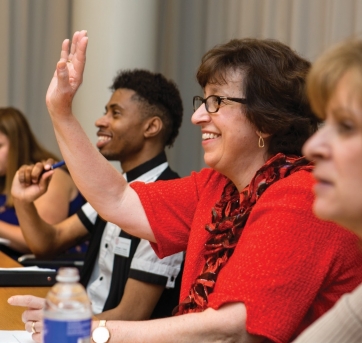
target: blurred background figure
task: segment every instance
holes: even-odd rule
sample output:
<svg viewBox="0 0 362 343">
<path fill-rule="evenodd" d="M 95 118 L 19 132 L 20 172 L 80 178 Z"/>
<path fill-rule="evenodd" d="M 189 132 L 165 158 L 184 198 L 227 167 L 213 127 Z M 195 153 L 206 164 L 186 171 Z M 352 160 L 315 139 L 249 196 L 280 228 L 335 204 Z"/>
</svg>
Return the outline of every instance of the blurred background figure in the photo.
<svg viewBox="0 0 362 343">
<path fill-rule="evenodd" d="M 324 126 L 308 140 L 304 147 L 304 152 L 309 159 L 315 162 L 314 176 L 317 182 L 314 188 L 315 198 L 313 209 L 316 215 L 323 219 L 335 222 L 347 228 L 355 233 L 362 239 L 362 93 L 362 41 L 347 41 L 336 46 L 324 53 L 314 64 L 309 75 L 307 83 L 308 95 L 314 111 L 320 118 L 325 120 Z M 351 293 L 343 296 L 337 304 L 297 339 L 296 343 L 316 342 L 323 343 L 346 342 L 353 343 L 362 341 L 362 283 Z"/>
<path fill-rule="evenodd" d="M 32 131 L 26 118 L 18 109 L 11 107 L 0 108 L 0 185 L 1 189 L 0 200 L 0 237 L 5 239 L 0 249 L 16 260 L 20 255 L 30 252 L 23 236 L 13 204 L 13 199 L 10 192 L 13 178 L 17 170 L 24 164 L 32 164 L 40 161 L 44 161 L 51 158 L 58 162 L 60 158 L 39 144 Z M 50 224 L 54 224 L 59 222 L 76 212 L 84 203 L 84 199 L 73 182 L 67 170 L 60 168 L 55 171 L 53 175 L 50 183 L 48 192 L 39 198 L 35 203 L 41 217 Z M 79 252 L 86 251 L 87 243 L 81 245 L 73 248 L 68 252 Z"/>
</svg>

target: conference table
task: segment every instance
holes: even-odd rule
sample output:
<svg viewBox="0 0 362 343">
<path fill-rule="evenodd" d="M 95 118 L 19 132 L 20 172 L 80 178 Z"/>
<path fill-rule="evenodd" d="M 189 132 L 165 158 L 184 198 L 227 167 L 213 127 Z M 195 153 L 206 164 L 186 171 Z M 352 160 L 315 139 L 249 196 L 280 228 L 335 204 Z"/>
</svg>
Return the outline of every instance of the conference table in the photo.
<svg viewBox="0 0 362 343">
<path fill-rule="evenodd" d="M 33 295 L 41 297 L 45 297 L 50 288 L 51 287 L 32 287 L 0 287 L 0 330 L 24 330 L 24 324 L 21 319 L 22 312 L 26 309 L 24 307 L 20 307 L 12 306 L 7 303 L 7 299 L 13 295 Z M 17 262 L 9 257 L 7 255 L 0 251 L 0 268 L 7 268 L 22 267 L 22 265 Z"/>
</svg>

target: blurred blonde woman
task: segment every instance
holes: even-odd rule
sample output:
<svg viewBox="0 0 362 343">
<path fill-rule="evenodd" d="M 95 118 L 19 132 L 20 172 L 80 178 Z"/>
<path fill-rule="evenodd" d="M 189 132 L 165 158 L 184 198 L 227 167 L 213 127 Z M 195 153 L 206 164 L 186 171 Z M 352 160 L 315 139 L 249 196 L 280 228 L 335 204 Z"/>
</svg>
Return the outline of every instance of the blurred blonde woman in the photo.
<svg viewBox="0 0 362 343">
<path fill-rule="evenodd" d="M 0 245 L 0 249 L 12 257 L 16 258 L 24 253 L 30 252 L 21 231 L 13 204 L 13 200 L 10 191 L 13 178 L 17 170 L 24 164 L 31 164 L 51 158 L 55 161 L 59 161 L 59 157 L 49 151 L 40 145 L 32 132 L 28 122 L 25 117 L 18 109 L 10 107 L 0 108 L 0 186 L 1 190 L 0 199 L 0 237 L 10 241 L 9 247 L 5 245 Z M 64 169 L 57 169 L 54 173 L 48 191 L 35 202 L 37 208 L 42 218 L 51 225 L 61 221 L 77 211 L 85 201 L 73 182 L 68 172 Z"/>
<path fill-rule="evenodd" d="M 317 115 L 326 121 L 324 126 L 308 140 L 304 147 L 304 152 L 309 159 L 315 162 L 314 176 L 317 182 L 314 188 L 316 197 L 313 208 L 316 215 L 320 218 L 340 224 L 352 231 L 362 238 L 362 41 L 348 41 L 334 47 L 325 53 L 317 60 L 312 68 L 307 82 L 308 92 L 312 107 Z M 308 342 L 328 343 L 339 342 L 362 342 L 362 283 L 351 293 L 344 295 L 336 305 L 298 338 L 295 342 L 301 343 Z"/>
</svg>

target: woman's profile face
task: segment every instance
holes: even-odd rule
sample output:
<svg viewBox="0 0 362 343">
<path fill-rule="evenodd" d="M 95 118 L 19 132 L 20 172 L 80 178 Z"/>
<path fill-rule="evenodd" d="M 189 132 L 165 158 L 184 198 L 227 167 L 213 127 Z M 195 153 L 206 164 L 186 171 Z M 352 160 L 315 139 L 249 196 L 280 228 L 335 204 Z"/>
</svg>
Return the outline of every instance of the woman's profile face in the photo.
<svg viewBox="0 0 362 343">
<path fill-rule="evenodd" d="M 362 237 L 362 229 L 360 229 L 362 221 L 362 104 L 361 97 L 362 89 L 356 85 L 353 76 L 354 69 L 342 76 L 326 107 L 326 118 L 325 123 L 306 143 L 303 149 L 304 154 L 311 160 L 315 161 L 316 166 L 314 172 L 316 183 L 314 190 L 316 197 L 314 204 L 314 213 L 322 219 L 334 221 L 354 231 Z"/>
<path fill-rule="evenodd" d="M 0 133 L 0 176 L 4 176 L 5 175 L 7 170 L 8 156 L 10 142 L 7 136 L 1 132 Z"/>
<path fill-rule="evenodd" d="M 203 103 L 194 113 L 192 117 L 192 122 L 200 127 L 202 135 L 202 144 L 204 151 L 204 160 L 207 165 L 230 178 L 235 182 L 235 176 L 251 172 L 247 181 L 249 182 L 254 173 L 264 162 L 264 150 L 258 147 L 258 139 L 257 130 L 249 121 L 245 115 L 242 104 L 225 99 L 221 102 L 219 110 L 215 113 L 208 113 Z M 242 73 L 236 72 L 229 72 L 227 76 L 227 83 L 223 84 L 207 84 L 204 90 L 203 99 L 213 95 L 224 97 L 244 98 L 244 93 L 241 88 L 242 80 Z"/>
</svg>

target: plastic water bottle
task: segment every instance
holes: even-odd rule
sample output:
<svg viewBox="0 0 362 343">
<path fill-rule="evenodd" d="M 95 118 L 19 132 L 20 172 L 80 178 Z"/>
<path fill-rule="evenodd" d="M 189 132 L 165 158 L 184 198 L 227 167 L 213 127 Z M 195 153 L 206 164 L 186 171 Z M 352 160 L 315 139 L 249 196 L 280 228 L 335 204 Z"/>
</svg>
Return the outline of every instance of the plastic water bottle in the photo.
<svg viewBox="0 0 362 343">
<path fill-rule="evenodd" d="M 84 287 L 79 282 L 79 273 L 77 268 L 60 268 L 56 277 L 57 282 L 48 293 L 46 297 L 46 301 L 43 313 L 44 322 L 43 329 L 43 343 L 90 343 L 91 327 L 91 320 L 92 314 L 91 305 Z"/>
</svg>

